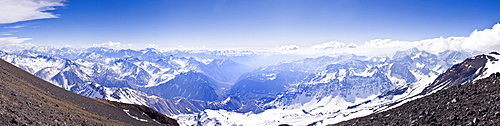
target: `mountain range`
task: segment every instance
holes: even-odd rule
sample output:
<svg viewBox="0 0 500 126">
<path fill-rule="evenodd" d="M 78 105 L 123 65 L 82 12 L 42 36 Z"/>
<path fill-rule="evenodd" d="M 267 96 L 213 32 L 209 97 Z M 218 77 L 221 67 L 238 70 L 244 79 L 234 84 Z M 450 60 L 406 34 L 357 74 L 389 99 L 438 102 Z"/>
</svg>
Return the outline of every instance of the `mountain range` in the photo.
<svg viewBox="0 0 500 126">
<path fill-rule="evenodd" d="M 101 99 L 89 98 L 67 91 L 30 74 L 0 59 L 0 106 L 0 124 L 3 125 L 163 125 L 174 126 L 179 125 L 176 121 L 150 108 L 144 106 L 114 102 Z"/>
<path fill-rule="evenodd" d="M 367 56 L 345 53 L 309 58 L 298 58 L 287 54 L 244 51 L 173 50 L 162 51 L 151 48 L 140 50 L 117 50 L 105 48 L 89 48 L 85 49 L 36 47 L 35 48 L 10 52 L 0 52 L 0 58 L 5 60 L 32 74 L 69 91 L 85 96 L 120 102 L 147 106 L 178 120 L 181 125 L 231 125 L 235 124 L 262 125 L 290 124 L 297 125 L 318 125 L 331 124 L 354 118 L 382 112 L 419 98 L 427 96 L 444 89 L 483 78 L 499 71 L 495 65 L 496 53 L 473 56 L 470 52 L 447 50 L 436 54 L 414 48 L 397 52 L 390 56 Z"/>
</svg>

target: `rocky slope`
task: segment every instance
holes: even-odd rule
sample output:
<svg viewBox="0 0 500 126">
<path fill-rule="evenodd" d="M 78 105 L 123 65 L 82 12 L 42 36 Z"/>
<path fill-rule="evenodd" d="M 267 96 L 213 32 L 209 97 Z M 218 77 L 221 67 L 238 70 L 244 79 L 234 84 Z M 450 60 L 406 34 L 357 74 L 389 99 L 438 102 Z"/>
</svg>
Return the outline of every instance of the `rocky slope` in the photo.
<svg viewBox="0 0 500 126">
<path fill-rule="evenodd" d="M 473 83 L 467 83 L 462 85 L 458 85 L 447 89 L 438 91 L 431 95 L 412 101 L 393 109 L 379 113 L 339 123 L 334 125 L 495 125 L 500 124 L 500 73 L 495 73 L 486 78 L 478 80 Z"/>
<path fill-rule="evenodd" d="M 179 124 L 176 121 L 156 111 L 144 106 L 120 103 L 97 99 L 88 98 L 65 90 L 36 77 L 0 59 L 0 125 L 167 125 L 174 126 Z"/>
<path fill-rule="evenodd" d="M 499 57 L 499 54 L 495 52 L 491 52 L 493 53 L 480 55 L 473 57 L 467 59 L 461 63 L 455 65 L 450 68 L 444 73 L 438 76 L 434 82 L 426 87 L 421 94 L 425 95 L 441 89 L 444 89 L 461 84 L 471 82 L 477 78 L 480 79 L 482 74 L 488 74 L 487 70 L 495 68 L 488 68 L 489 66 L 485 63 L 491 63 L 493 64 L 499 60 L 494 57 Z M 495 71 L 497 70 L 492 70 Z"/>
</svg>

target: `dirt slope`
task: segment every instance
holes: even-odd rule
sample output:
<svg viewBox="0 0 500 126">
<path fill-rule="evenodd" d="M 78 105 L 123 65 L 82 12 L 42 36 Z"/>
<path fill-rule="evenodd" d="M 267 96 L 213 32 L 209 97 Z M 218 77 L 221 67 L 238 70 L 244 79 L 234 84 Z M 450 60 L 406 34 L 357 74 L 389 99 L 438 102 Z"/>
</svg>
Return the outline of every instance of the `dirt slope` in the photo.
<svg viewBox="0 0 500 126">
<path fill-rule="evenodd" d="M 463 85 L 459 85 L 449 88 L 410 102 L 396 108 L 383 112 L 342 122 L 334 125 L 404 125 L 500 125 L 500 73 L 496 73 L 486 78 L 479 80 L 474 83 L 468 83 Z"/>
<path fill-rule="evenodd" d="M 30 74 L 0 59 L 0 125 L 121 125 L 170 125 L 175 126 L 179 124 L 176 121 L 149 108 L 144 106 L 126 104 L 85 97 L 65 90 L 49 83 Z"/>
</svg>

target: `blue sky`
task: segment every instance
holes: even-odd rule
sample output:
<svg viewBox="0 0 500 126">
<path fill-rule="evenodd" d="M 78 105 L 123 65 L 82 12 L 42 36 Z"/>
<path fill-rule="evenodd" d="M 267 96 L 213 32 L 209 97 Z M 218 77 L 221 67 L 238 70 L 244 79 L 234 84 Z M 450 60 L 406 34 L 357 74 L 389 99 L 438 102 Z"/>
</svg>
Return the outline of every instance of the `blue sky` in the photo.
<svg viewBox="0 0 500 126">
<path fill-rule="evenodd" d="M 28 42 L 38 45 L 58 46 L 67 45 L 88 45 L 110 41 L 128 44 L 154 44 L 161 48 L 177 47 L 181 44 L 185 47 L 272 47 L 286 45 L 310 46 L 331 41 L 360 44 L 373 39 L 387 39 L 411 41 L 441 37 L 460 36 L 467 36 L 475 29 L 481 30 L 486 28 L 490 28 L 495 24 L 500 22 L 500 1 L 496 0 L 465 1 L 459 0 L 376 0 L 248 0 L 107 0 L 65 0 L 63 6 L 57 6 L 52 10 L 45 11 L 53 14 L 58 18 L 50 17 L 35 19 L 27 19 L 15 22 L 0 23 L 0 38 L 5 37 L 31 38 Z M 47 0 L 54 2 L 59 0 Z"/>
</svg>

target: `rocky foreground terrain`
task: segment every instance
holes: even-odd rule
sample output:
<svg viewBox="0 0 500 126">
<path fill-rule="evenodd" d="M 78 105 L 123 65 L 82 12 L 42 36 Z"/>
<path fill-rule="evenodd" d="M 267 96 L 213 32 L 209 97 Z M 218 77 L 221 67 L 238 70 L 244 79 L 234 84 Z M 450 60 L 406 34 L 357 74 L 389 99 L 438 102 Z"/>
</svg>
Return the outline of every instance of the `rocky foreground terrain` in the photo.
<svg viewBox="0 0 500 126">
<path fill-rule="evenodd" d="M 6 126 L 13 125 L 121 125 L 162 125 L 175 126 L 179 124 L 176 121 L 150 108 L 143 106 L 113 102 L 104 100 L 85 97 L 65 90 L 53 85 L 30 74 L 0 59 L 0 125 Z"/>
<path fill-rule="evenodd" d="M 488 78 L 481 79 L 473 83 L 467 83 L 462 85 L 458 85 L 435 93 L 416 100 L 412 101 L 393 109 L 379 113 L 373 114 L 367 116 L 346 121 L 333 125 L 500 125 L 500 73 L 490 75 Z"/>
</svg>

